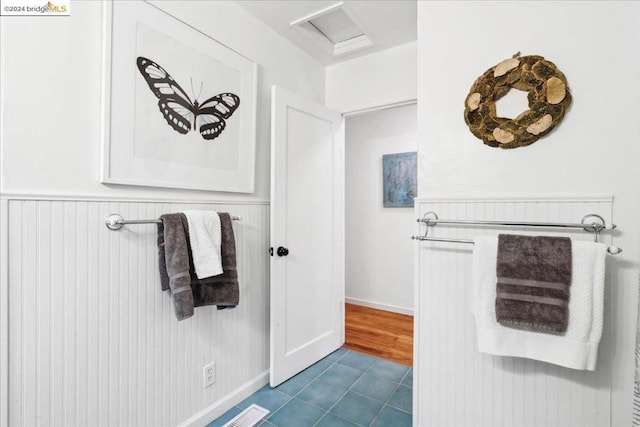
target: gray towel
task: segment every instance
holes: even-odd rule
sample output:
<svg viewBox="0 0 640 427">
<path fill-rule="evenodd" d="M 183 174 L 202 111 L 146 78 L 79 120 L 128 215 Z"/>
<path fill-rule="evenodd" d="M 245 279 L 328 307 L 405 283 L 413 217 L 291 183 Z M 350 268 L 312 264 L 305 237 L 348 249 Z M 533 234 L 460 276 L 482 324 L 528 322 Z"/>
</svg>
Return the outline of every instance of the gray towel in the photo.
<svg viewBox="0 0 640 427">
<path fill-rule="evenodd" d="M 157 241 L 158 247 L 160 279 L 162 291 L 171 289 L 175 314 L 179 321 L 192 316 L 194 307 L 210 305 L 217 305 L 219 309 L 232 308 L 239 304 L 239 289 L 237 277 L 235 239 L 229 213 L 220 213 L 222 240 L 221 250 L 223 271 L 221 275 L 198 280 L 195 271 L 189 241 L 189 233 L 187 217 L 182 213 L 161 215 L 161 221 L 158 225 Z M 188 293 L 184 284 L 186 280 L 189 284 Z M 174 289 L 178 289 L 178 294 L 174 294 Z"/>
<path fill-rule="evenodd" d="M 504 235 L 500 234 L 498 240 L 496 304 L 496 320 L 504 326 L 539 332 L 554 333 L 563 333 L 567 330 L 568 316 L 568 304 L 570 293 L 572 262 L 571 239 L 561 237 Z"/>
<path fill-rule="evenodd" d="M 175 314 L 178 320 L 182 320 L 193 316 L 194 304 L 194 299 L 191 285 L 191 281 L 188 242 L 188 238 L 185 228 L 186 219 L 183 214 L 176 213 L 162 215 L 160 218 L 162 222 L 163 234 L 165 274 L 168 278 L 174 307 Z M 162 261 L 159 260 L 161 271 L 161 285 L 164 291 L 166 284 L 163 280 L 162 266 Z M 161 249 L 161 242 L 158 238 L 159 250 Z"/>
<path fill-rule="evenodd" d="M 217 305 L 218 309 L 231 308 L 239 304 L 239 291 L 238 278 L 236 266 L 236 254 L 235 239 L 230 216 L 228 213 L 219 213 L 221 228 L 222 239 L 221 244 L 221 256 L 222 260 L 223 274 L 203 279 L 197 279 L 192 261 L 191 266 L 192 288 L 195 306 Z"/>
<path fill-rule="evenodd" d="M 157 226 L 157 243 L 158 251 L 159 267 L 161 290 L 165 291 L 170 289 L 170 281 L 167 272 L 165 252 L 164 233 L 164 225 L 161 219 Z"/>
</svg>

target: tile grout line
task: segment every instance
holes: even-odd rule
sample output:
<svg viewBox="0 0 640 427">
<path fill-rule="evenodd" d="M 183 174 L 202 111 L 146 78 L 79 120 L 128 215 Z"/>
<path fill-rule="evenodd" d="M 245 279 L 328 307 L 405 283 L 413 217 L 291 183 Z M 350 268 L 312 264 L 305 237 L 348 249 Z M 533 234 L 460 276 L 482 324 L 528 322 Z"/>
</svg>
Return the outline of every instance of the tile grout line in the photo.
<svg viewBox="0 0 640 427">
<path fill-rule="evenodd" d="M 370 426 L 377 418 L 384 407 L 387 403 L 364 394 L 352 389 L 362 378 L 365 374 L 370 373 L 369 371 L 374 364 L 379 360 L 385 361 L 385 359 L 378 358 L 374 356 L 368 355 L 363 353 L 355 352 L 357 354 L 363 354 L 366 356 L 376 360 L 364 370 L 359 369 L 352 366 L 346 365 L 342 365 L 363 371 L 360 376 L 340 397 L 325 413 L 329 413 L 344 397 L 350 391 L 354 393 L 372 400 L 379 402 L 383 402 L 382 406 L 373 419 L 369 425 Z M 393 395 L 397 389 L 400 383 L 396 383 L 387 378 L 379 377 L 395 383 L 396 387 L 387 400 L 388 401 Z M 351 422 L 351 421 L 332 413 L 335 416 L 346 421 Z M 314 426 L 318 424 L 324 416 L 318 420 Z M 363 427 L 367 427 L 360 424 L 354 423 L 353 424 L 359 425 Z M 401 381 L 405 377 L 406 373 L 402 376 Z M 340 360 L 346 356 L 346 354 L 339 359 Z M 349 349 L 348 352 L 352 352 Z M 373 374 L 370 375 L 379 376 Z"/>
<path fill-rule="evenodd" d="M 328 370 L 336 364 L 340 360 L 347 355 L 350 351 L 345 349 L 345 353 L 332 362 L 327 368 L 322 371 L 317 375 L 313 377 L 313 379 L 294 395 L 290 395 L 285 392 L 281 392 L 292 397 L 285 402 L 275 410 L 269 416 L 262 421 L 266 422 L 292 400 L 296 398 L 296 396 L 308 387 L 312 383 Z M 312 403 L 304 401 L 301 399 L 297 399 L 316 408 L 318 408 L 324 411 L 324 409 L 312 404 Z M 325 413 L 314 425 L 314 426 L 325 416 L 327 411 Z M 322 359 L 323 361 L 329 355 Z M 278 388 L 273 388 L 275 391 Z"/>
<path fill-rule="evenodd" d="M 384 403 L 369 425 L 370 427 L 378 418 L 385 406 L 388 406 L 413 417 L 412 414 L 389 403 L 390 400 L 401 386 L 412 389 L 401 382 L 406 378 L 412 368 L 408 368 L 397 383 L 389 378 L 381 377 L 370 372 L 370 368 L 375 364 L 375 360 L 365 371 L 349 365 L 341 365 L 362 371 L 360 377 L 348 388 L 341 395 L 331 407 L 327 410 L 312 403 L 298 398 L 302 402 L 307 404 L 324 412 L 324 414 L 312 425 L 315 426 L 329 413 L 332 415 L 349 422 L 353 422 L 352 421 L 330 412 L 342 399 L 349 391 L 357 395 L 379 402 Z M 394 390 L 385 401 L 380 400 L 353 389 L 354 386 L 363 378 L 364 374 L 369 374 L 386 380 L 395 384 Z M 335 385 L 322 380 L 319 377 L 345 357 L 351 351 L 347 349 L 347 353 L 337 359 L 323 371 L 315 377 L 304 387 L 294 395 L 277 410 L 279 410 L 304 390 L 312 383 L 317 380 L 330 385 Z M 386 361 L 385 359 L 381 359 L 374 356 L 366 355 L 375 359 Z M 360 424 L 355 424 L 365 427 Z M 361 354 L 357 352 L 355 354 Z"/>
<path fill-rule="evenodd" d="M 388 405 L 389 404 L 388 403 L 400 387 L 402 381 L 406 376 L 411 368 L 408 368 L 404 375 L 400 378 L 400 380 L 396 385 L 393 392 L 391 393 L 387 399 L 383 404 L 381 408 L 376 415 L 369 425 L 368 427 L 372 426 L 378 418 L 380 414 L 384 408 L 387 405 L 394 408 L 396 408 L 391 405 Z M 389 380 L 388 377 L 387 380 Z"/>
<path fill-rule="evenodd" d="M 400 408 L 398 408 L 391 404 L 388 403 L 401 386 L 408 388 L 413 388 L 402 384 L 403 381 L 411 370 L 413 367 L 407 367 L 407 371 L 402 376 L 398 382 L 388 378 L 376 375 L 370 371 L 373 366 L 376 362 L 373 362 L 367 369 L 363 371 L 363 375 L 350 387 L 348 391 L 351 391 L 356 394 L 379 402 L 383 402 L 383 405 L 369 425 L 369 427 L 372 426 L 386 405 L 388 406 L 412 416 L 412 414 Z M 369 374 L 386 380 L 396 384 L 396 386 L 388 398 L 384 401 L 379 400 L 365 394 L 361 393 L 356 390 L 351 390 L 356 383 L 359 382 L 364 374 Z M 402 366 L 402 364 L 373 356 L 364 354 L 367 356 L 373 358 L 377 361 L 382 361 L 391 362 Z M 335 403 L 337 404 L 344 395 Z"/>
<path fill-rule="evenodd" d="M 409 368 L 405 374 L 404 374 L 399 383 L 402 384 L 402 380 L 403 382 L 406 377 L 407 377 L 409 373 L 412 369 L 412 367 L 409 367 Z"/>
<path fill-rule="evenodd" d="M 330 411 L 351 389 L 360 379 L 362 375 L 346 390 L 345 390 L 329 409 L 325 410 L 325 414 L 311 427 L 315 427 L 326 415 L 330 413 Z M 337 363 L 342 359 L 348 354 L 352 352 L 351 350 L 346 350 L 346 353 L 341 357 L 334 362 Z M 345 419 L 335 414 L 331 414 L 337 417 L 346 421 L 351 422 L 351 421 Z M 319 379 L 320 374 L 319 376 L 315 379 Z M 326 383 L 334 386 L 336 386 L 332 384 Z M 346 364 L 342 366 L 347 366 Z M 327 371 L 325 370 L 323 373 Z"/>
<path fill-rule="evenodd" d="M 412 389 L 412 388 L 402 384 L 398 384 L 398 386 L 392 395 L 385 404 L 385 405 L 395 409 L 409 415 L 413 416 L 413 414 L 401 408 L 399 408 L 395 406 L 392 404 L 388 403 L 391 398 L 400 387 L 401 386 Z"/>
<path fill-rule="evenodd" d="M 344 397 L 355 385 L 362 377 L 362 375 L 367 371 L 363 371 L 363 374 L 352 384 L 351 385 L 336 401 L 326 412 L 326 413 L 330 413 L 330 412 Z M 353 424 L 361 426 L 361 425 L 346 419 L 336 414 L 331 413 L 333 414 L 332 415 L 352 423 Z M 361 427 L 365 427 L 367 426 L 363 426 Z"/>
<path fill-rule="evenodd" d="M 359 369 L 352 366 L 346 365 L 342 365 L 348 367 L 362 371 L 362 373 L 357 380 L 353 382 L 328 410 L 325 411 L 325 415 L 318 420 L 314 425 L 315 426 L 328 414 L 332 415 L 355 425 L 358 425 L 362 427 L 366 427 L 351 421 L 336 414 L 330 412 L 344 397 L 350 391 L 361 396 L 363 396 L 373 400 L 381 401 L 372 398 L 356 391 L 352 389 L 362 378 L 368 371 L 371 366 L 375 363 L 375 361 L 365 370 Z M 376 357 L 362 353 L 356 352 L 347 349 L 347 353 L 337 360 L 336 363 L 340 360 L 344 358 L 348 353 L 353 352 L 357 354 L 364 355 L 376 359 L 380 359 Z"/>
<path fill-rule="evenodd" d="M 385 407 L 396 392 L 398 389 L 400 385 L 400 383 L 399 382 L 396 386 L 396 387 L 387 400 L 383 404 L 381 408 L 376 415 L 369 425 L 370 426 L 372 426 L 378 418 L 380 414 L 384 408 Z M 389 405 L 389 406 L 394 407 L 390 405 Z"/>
<path fill-rule="evenodd" d="M 312 425 L 317 426 L 328 414 L 351 423 L 352 421 L 330 412 L 345 396 L 347 393 L 352 392 L 357 395 L 382 403 L 382 406 L 368 426 L 373 425 L 379 417 L 383 409 L 387 406 L 402 412 L 413 417 L 412 414 L 389 403 L 401 385 L 411 390 L 413 388 L 401 383 L 407 378 L 413 367 L 407 367 L 399 363 L 391 361 L 393 363 L 406 367 L 407 369 L 397 382 L 391 379 L 374 374 L 371 369 L 377 361 L 389 361 L 378 357 L 343 348 L 345 352 L 334 360 L 329 360 L 330 364 L 324 369 L 316 375 L 311 376 L 310 381 L 294 394 L 290 394 L 280 390 L 276 387 L 271 390 L 277 390 L 290 397 L 284 403 L 276 408 L 267 418 L 263 419 L 259 425 L 277 426 L 269 420 L 285 406 L 290 403 L 293 399 L 297 399 L 302 403 L 306 404 L 323 412 L 322 416 Z M 315 380 L 334 386 L 338 385 L 329 383 L 319 378 L 346 357 L 350 352 L 359 355 L 363 355 L 374 360 L 365 370 L 349 365 L 340 363 L 340 365 L 361 371 L 360 376 L 346 389 L 329 409 L 325 409 L 311 402 L 296 397 L 309 387 Z M 395 384 L 393 391 L 385 401 L 379 400 L 353 389 L 355 385 L 361 381 L 365 374 L 376 376 Z M 243 410 L 239 405 L 234 406 L 240 410 Z M 360 424 L 354 423 L 356 425 L 367 427 Z M 303 371 L 295 375 L 303 373 Z"/>
<path fill-rule="evenodd" d="M 408 385 L 402 383 L 412 369 L 413 368 L 409 368 L 405 374 L 403 376 L 401 380 L 398 384 L 398 386 L 394 392 L 389 399 L 390 400 L 393 395 L 400 387 L 401 386 L 405 387 L 412 390 L 413 392 L 413 384 L 410 388 Z M 384 404 L 393 408 L 410 415 L 413 416 L 413 414 L 406 411 L 393 405 L 388 403 L 388 401 Z"/>
</svg>

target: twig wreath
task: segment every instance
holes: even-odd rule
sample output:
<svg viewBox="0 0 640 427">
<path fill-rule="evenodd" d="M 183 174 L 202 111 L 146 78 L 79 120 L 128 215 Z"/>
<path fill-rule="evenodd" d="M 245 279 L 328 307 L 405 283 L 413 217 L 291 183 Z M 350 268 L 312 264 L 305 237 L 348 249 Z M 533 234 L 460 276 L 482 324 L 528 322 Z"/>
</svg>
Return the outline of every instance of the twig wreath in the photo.
<svg viewBox="0 0 640 427">
<path fill-rule="evenodd" d="M 505 60 L 487 70 L 474 82 L 466 99 L 464 117 L 467 124 L 472 133 L 486 144 L 493 147 L 510 148 L 522 147 L 533 143 L 550 132 L 562 119 L 571 102 L 571 97 L 565 76 L 552 62 L 546 60 L 541 56 L 522 56 L 518 53 L 511 58 Z M 528 92 L 528 109 L 512 119 L 497 117 L 495 103 L 509 92 L 511 88 Z"/>
</svg>

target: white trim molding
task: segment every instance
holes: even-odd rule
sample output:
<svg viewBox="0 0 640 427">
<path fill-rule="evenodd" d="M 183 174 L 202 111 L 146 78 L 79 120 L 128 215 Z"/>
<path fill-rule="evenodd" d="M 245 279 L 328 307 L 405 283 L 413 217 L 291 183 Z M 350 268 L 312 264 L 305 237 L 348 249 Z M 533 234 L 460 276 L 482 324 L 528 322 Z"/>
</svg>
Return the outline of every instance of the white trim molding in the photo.
<svg viewBox="0 0 640 427">
<path fill-rule="evenodd" d="M 367 113 L 389 109 L 412 105 L 417 104 L 417 99 L 413 98 L 414 99 L 409 99 L 390 103 L 382 104 L 378 104 L 367 106 L 358 107 L 342 113 L 343 117 L 347 118 Z"/>
<path fill-rule="evenodd" d="M 414 310 L 411 308 L 402 307 L 394 305 L 377 302 L 355 298 L 349 297 L 345 297 L 345 303 L 376 309 L 407 315 L 414 316 Z"/>
<path fill-rule="evenodd" d="M 139 197 L 133 196 L 111 196 L 95 195 L 83 193 L 67 193 L 65 194 L 49 192 L 39 192 L 35 193 L 23 192 L 2 192 L 0 199 L 5 200 L 34 200 L 57 201 L 75 201 L 98 202 L 130 202 L 153 203 L 173 203 L 196 204 L 213 204 L 236 205 L 269 205 L 271 201 L 260 199 L 241 199 L 239 200 L 227 199 L 218 200 L 214 198 L 204 200 L 192 199 L 170 198 Z"/>
<path fill-rule="evenodd" d="M 574 193 L 568 194 L 560 194 L 537 195 L 519 195 L 500 194 L 494 195 L 490 194 L 484 195 L 458 195 L 454 196 L 448 195 L 435 195 L 422 197 L 418 197 L 414 199 L 416 205 L 420 203 L 437 202 L 491 203 L 502 202 L 516 203 L 535 202 L 573 202 L 577 203 L 592 202 L 600 202 L 609 203 L 613 202 L 614 195 L 608 195 L 578 194 Z"/>
<path fill-rule="evenodd" d="M 242 385 L 227 395 L 191 417 L 179 425 L 179 427 L 204 427 L 222 415 L 233 407 L 268 383 L 269 371 L 267 370 L 262 373 L 258 376 Z"/>
</svg>

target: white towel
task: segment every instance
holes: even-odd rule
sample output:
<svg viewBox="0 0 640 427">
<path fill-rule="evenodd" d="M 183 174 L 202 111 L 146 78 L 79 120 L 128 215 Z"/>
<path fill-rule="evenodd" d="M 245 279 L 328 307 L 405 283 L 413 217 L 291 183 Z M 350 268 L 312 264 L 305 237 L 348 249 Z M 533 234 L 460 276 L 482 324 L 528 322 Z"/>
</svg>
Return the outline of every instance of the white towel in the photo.
<svg viewBox="0 0 640 427">
<path fill-rule="evenodd" d="M 223 274 L 221 254 L 221 226 L 218 212 L 208 211 L 189 210 L 183 212 L 187 219 L 189 230 L 189 238 L 195 271 L 198 279 L 202 279 Z"/>
<path fill-rule="evenodd" d="M 495 310 L 496 288 L 496 266 L 498 242 L 497 237 L 482 237 L 474 240 L 472 311 L 475 318 L 479 351 L 496 355 L 522 357 L 539 360 L 570 368 L 595 371 L 598 345 L 602 334 L 606 245 L 584 241 L 572 241 L 572 280 L 570 291 L 568 328 L 564 335 L 555 335 L 509 328 L 502 326 L 496 321 Z"/>
</svg>

